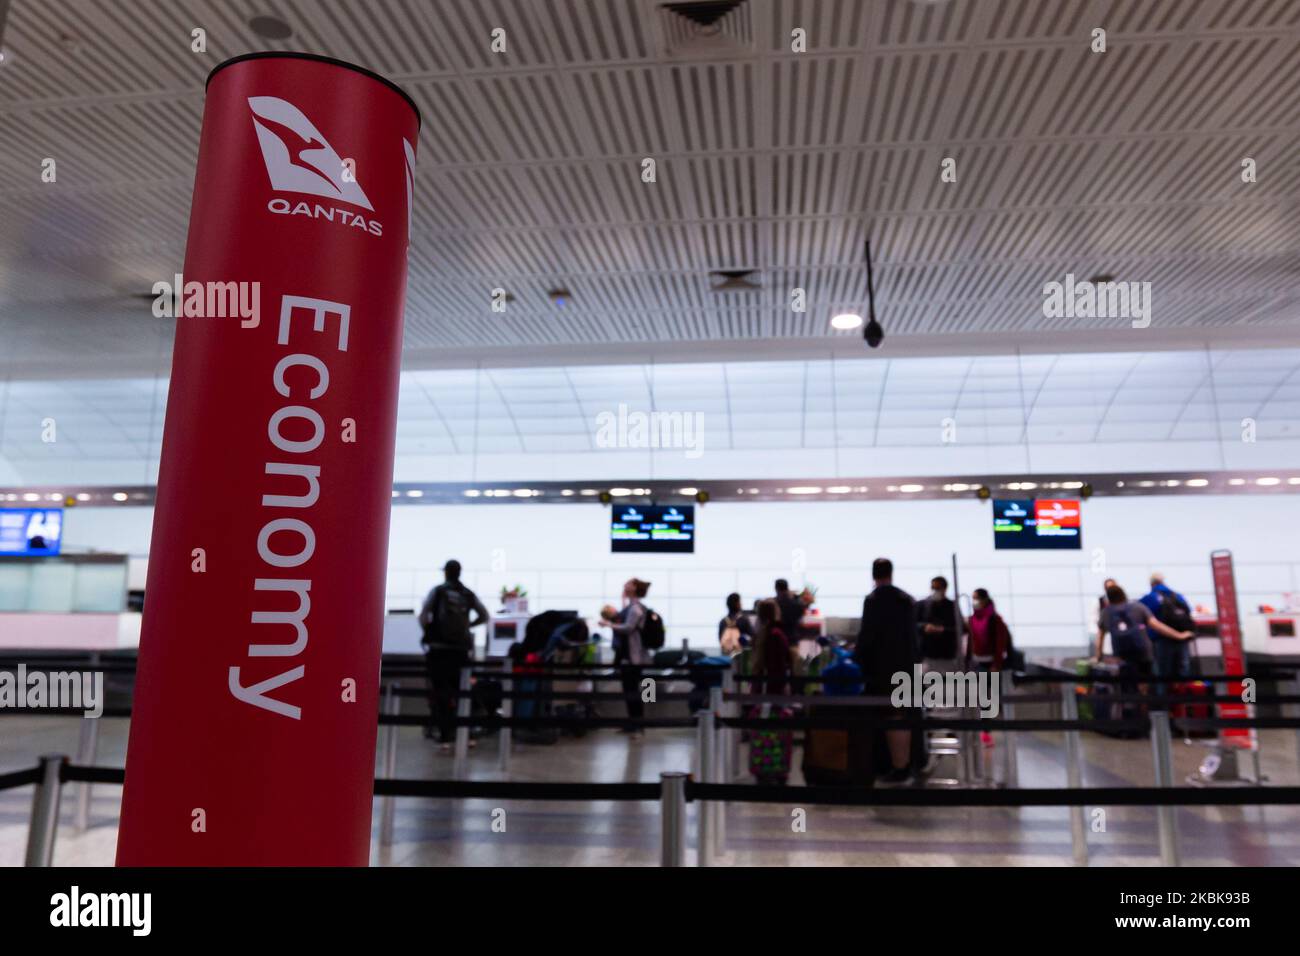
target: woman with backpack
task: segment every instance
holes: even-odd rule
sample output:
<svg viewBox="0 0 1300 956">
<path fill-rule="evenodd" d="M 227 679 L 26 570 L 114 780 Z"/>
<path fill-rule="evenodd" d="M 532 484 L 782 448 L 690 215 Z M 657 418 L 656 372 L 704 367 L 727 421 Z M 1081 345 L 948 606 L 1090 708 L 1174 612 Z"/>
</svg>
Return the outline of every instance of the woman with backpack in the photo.
<svg viewBox="0 0 1300 956">
<path fill-rule="evenodd" d="M 1106 589 L 1107 604 L 1099 617 L 1098 638 L 1095 658 L 1099 663 L 1103 658 L 1105 639 L 1109 633 L 1113 653 L 1121 659 L 1120 688 L 1122 694 L 1136 693 L 1138 684 L 1150 678 L 1153 657 L 1152 644 L 1148 630 L 1173 640 L 1186 641 L 1194 636 L 1192 631 L 1178 631 L 1159 620 L 1139 601 L 1130 601 L 1125 591 L 1115 582 Z"/>
<path fill-rule="evenodd" d="M 973 610 L 966 623 L 969 634 L 967 653 L 968 664 L 973 665 L 979 670 L 1002 671 L 1011 646 L 1011 637 L 1009 629 L 986 589 L 978 588 L 971 593 Z"/>
<path fill-rule="evenodd" d="M 642 639 L 648 611 L 642 602 L 647 595 L 650 583 L 633 577 L 624 583 L 622 594 L 624 605 L 621 611 L 617 611 L 611 606 L 606 606 L 600 614 L 612 631 L 616 665 L 622 665 L 622 683 L 629 721 L 621 731 L 639 739 L 642 735 L 641 728 L 630 721 L 642 719 L 644 712 L 644 704 L 640 695 L 640 668 L 650 662 Z"/>
</svg>

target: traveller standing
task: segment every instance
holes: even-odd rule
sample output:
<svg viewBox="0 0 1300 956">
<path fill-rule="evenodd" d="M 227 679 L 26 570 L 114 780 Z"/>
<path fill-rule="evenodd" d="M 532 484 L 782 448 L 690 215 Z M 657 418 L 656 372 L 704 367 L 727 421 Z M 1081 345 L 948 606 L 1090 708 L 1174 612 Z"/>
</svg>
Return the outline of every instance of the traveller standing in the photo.
<svg viewBox="0 0 1300 956">
<path fill-rule="evenodd" d="M 888 558 L 878 558 L 872 564 L 874 589 L 864 600 L 861 624 L 854 656 L 863 672 L 865 693 L 869 696 L 889 697 L 893 689 L 892 676 L 902 671 L 910 676 L 915 662 L 916 607 L 913 598 L 892 584 L 893 566 Z M 910 729 L 890 730 L 885 733 L 891 768 L 882 782 L 899 786 L 910 782 L 911 738 Z"/>
<path fill-rule="evenodd" d="M 622 593 L 623 607 L 620 611 L 606 605 L 600 615 L 612 631 L 616 665 L 622 665 L 622 684 L 629 722 L 622 731 L 637 739 L 642 736 L 642 728 L 630 722 L 643 718 L 644 706 L 640 691 L 641 668 L 651 661 L 641 641 L 647 611 L 642 602 L 648 593 L 650 583 L 633 577 L 624 584 Z"/>
<path fill-rule="evenodd" d="M 931 580 L 931 593 L 917 604 L 917 630 L 920 655 L 925 671 L 949 672 L 957 669 L 959 654 L 959 641 L 956 604 L 946 595 L 948 583 L 944 577 L 936 576 Z"/>
<path fill-rule="evenodd" d="M 445 753 L 450 753 L 455 727 L 454 721 L 460 670 L 471 660 L 473 647 L 472 629 L 488 621 L 489 613 L 475 594 L 461 582 L 461 564 L 453 558 L 444 565 L 444 582 L 431 590 L 420 611 L 419 620 L 422 630 L 422 645 L 425 651 L 430 711 L 438 727 L 440 749 Z M 432 736 L 431 730 L 426 728 L 426 736 Z"/>
</svg>

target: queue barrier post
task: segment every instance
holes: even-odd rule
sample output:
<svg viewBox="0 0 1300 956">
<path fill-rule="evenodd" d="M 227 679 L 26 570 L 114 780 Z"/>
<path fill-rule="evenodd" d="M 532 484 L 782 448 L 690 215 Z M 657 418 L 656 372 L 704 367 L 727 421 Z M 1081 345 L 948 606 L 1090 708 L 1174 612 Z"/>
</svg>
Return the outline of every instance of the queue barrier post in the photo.
<svg viewBox="0 0 1300 956">
<path fill-rule="evenodd" d="M 1019 787 L 1017 746 L 1018 734 L 1011 731 L 1004 731 L 1001 735 L 1003 739 L 1003 755 L 1002 753 L 1004 786 L 1008 788 Z M 1015 720 L 1015 703 L 1010 699 L 1014 694 L 1013 676 L 1011 670 L 1002 670 L 1000 674 L 1002 701 L 1002 712 L 1006 720 Z"/>
<path fill-rule="evenodd" d="M 722 784 L 728 781 L 728 756 L 730 752 L 729 740 L 733 730 L 725 725 L 716 725 L 716 716 L 725 716 L 722 686 L 717 686 L 710 689 L 710 712 L 715 715 L 714 756 L 713 776 L 705 782 Z M 713 835 L 714 841 L 713 852 L 716 857 L 725 853 L 726 837 L 725 833 L 728 804 L 724 802 L 716 802 L 712 804 L 713 810 Z"/>
<path fill-rule="evenodd" d="M 676 771 L 660 773 L 661 791 L 661 867 L 685 867 L 686 783 L 688 776 L 685 772 Z"/>
<path fill-rule="evenodd" d="M 99 718 L 83 717 L 81 722 L 77 760 L 80 765 L 89 766 L 95 764 L 99 730 Z M 82 832 L 89 828 L 89 821 L 92 783 L 82 782 L 78 789 L 76 812 L 76 828 Z"/>
<path fill-rule="evenodd" d="M 63 755 L 43 755 L 40 759 L 40 778 L 34 793 L 24 865 L 28 867 L 51 867 L 53 863 L 54 844 L 57 831 L 62 785 L 61 772 L 68 759 Z"/>
<path fill-rule="evenodd" d="M 1082 788 L 1080 732 L 1076 729 L 1065 730 L 1067 783 L 1069 790 Z M 1070 807 L 1071 837 L 1074 863 L 1080 866 L 1088 866 L 1088 854 L 1086 834 L 1085 810 L 1083 806 Z M 1067 721 L 1078 721 L 1077 701 L 1073 684 L 1060 684 L 1060 699 L 1062 718 Z"/>
<path fill-rule="evenodd" d="M 1168 788 L 1173 786 L 1172 754 L 1170 718 L 1168 711 L 1152 711 L 1150 715 L 1155 783 L 1157 787 Z M 1156 807 L 1161 866 L 1174 867 L 1180 866 L 1176 815 L 1175 808 L 1169 804 Z"/>
<path fill-rule="evenodd" d="M 471 676 L 472 664 L 467 664 L 459 670 L 459 695 L 457 699 L 457 716 L 462 719 L 457 725 L 454 751 L 455 775 L 458 780 L 463 775 L 468 749 L 470 730 L 468 723 L 462 720 L 471 715 Z"/>
<path fill-rule="evenodd" d="M 742 764 L 741 757 L 741 733 L 735 728 L 727 727 L 727 743 L 728 747 L 725 782 L 733 781 L 740 776 Z M 734 669 L 729 669 L 723 673 L 723 690 L 724 696 L 736 694 L 737 686 Z M 726 712 L 728 716 L 734 718 L 741 716 L 741 705 L 732 701 Z"/>
<path fill-rule="evenodd" d="M 395 723 L 387 726 L 385 734 L 383 766 L 385 778 L 395 777 L 399 726 Z M 395 796 L 386 796 L 381 809 L 380 838 L 380 846 L 390 846 L 393 841 L 395 816 Z M 386 715 L 397 715 L 400 711 L 400 699 L 397 694 L 398 682 L 390 682 L 385 689 L 383 710 Z"/>
<path fill-rule="evenodd" d="M 1292 693 L 1300 697 L 1300 672 L 1291 681 L 1292 687 Z M 1295 729 L 1296 739 L 1296 745 L 1297 761 L 1300 765 L 1300 726 Z M 1300 703 L 1290 704 L 1288 708 L 1292 716 L 1300 717 Z"/>
<path fill-rule="evenodd" d="M 697 713 L 697 747 L 699 766 L 699 780 L 704 783 L 713 783 L 715 774 L 714 761 L 715 716 L 712 711 L 704 710 Z M 712 865 L 713 836 L 712 829 L 713 801 L 698 800 L 696 813 L 697 829 L 697 866 L 706 867 Z"/>
<path fill-rule="evenodd" d="M 501 771 L 508 773 L 510 769 L 512 753 L 512 728 L 508 726 L 502 726 L 498 732 L 498 766 Z M 512 678 L 503 675 L 501 682 L 502 688 L 506 693 L 502 701 L 502 714 L 508 720 L 513 717 L 513 696 L 514 686 Z"/>
</svg>

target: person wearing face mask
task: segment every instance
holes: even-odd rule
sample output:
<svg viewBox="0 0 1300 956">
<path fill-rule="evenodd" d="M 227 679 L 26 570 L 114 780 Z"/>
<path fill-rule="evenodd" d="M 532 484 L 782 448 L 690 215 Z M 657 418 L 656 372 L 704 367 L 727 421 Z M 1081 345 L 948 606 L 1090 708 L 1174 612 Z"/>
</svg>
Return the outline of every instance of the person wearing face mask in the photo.
<svg viewBox="0 0 1300 956">
<path fill-rule="evenodd" d="M 967 657 L 970 666 L 979 670 L 1000 671 L 1005 663 L 1011 644 L 1011 635 L 1008 627 L 996 608 L 987 590 L 980 588 L 972 592 L 973 612 L 967 622 L 969 637 Z"/>
<path fill-rule="evenodd" d="M 925 671 L 934 670 L 944 672 L 956 670 L 958 665 L 958 634 L 956 605 L 946 594 L 948 583 L 943 576 L 935 576 L 931 582 L 931 591 L 928 597 L 918 603 L 916 627 L 921 660 Z"/>
</svg>

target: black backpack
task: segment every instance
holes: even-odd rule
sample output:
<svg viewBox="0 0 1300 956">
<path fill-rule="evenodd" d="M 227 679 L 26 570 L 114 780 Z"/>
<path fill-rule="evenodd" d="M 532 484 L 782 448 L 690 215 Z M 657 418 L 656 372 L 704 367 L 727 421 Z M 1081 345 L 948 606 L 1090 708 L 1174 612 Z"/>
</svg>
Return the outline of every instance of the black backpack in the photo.
<svg viewBox="0 0 1300 956">
<path fill-rule="evenodd" d="M 1168 626 L 1179 632 L 1195 631 L 1197 627 L 1187 604 L 1176 595 L 1170 592 L 1166 592 L 1162 594 L 1156 618 Z"/>
<path fill-rule="evenodd" d="M 642 648 L 648 650 L 656 650 L 662 648 L 665 642 L 665 628 L 662 618 L 654 611 L 647 607 L 644 611 L 644 616 L 640 633 Z"/>
</svg>

